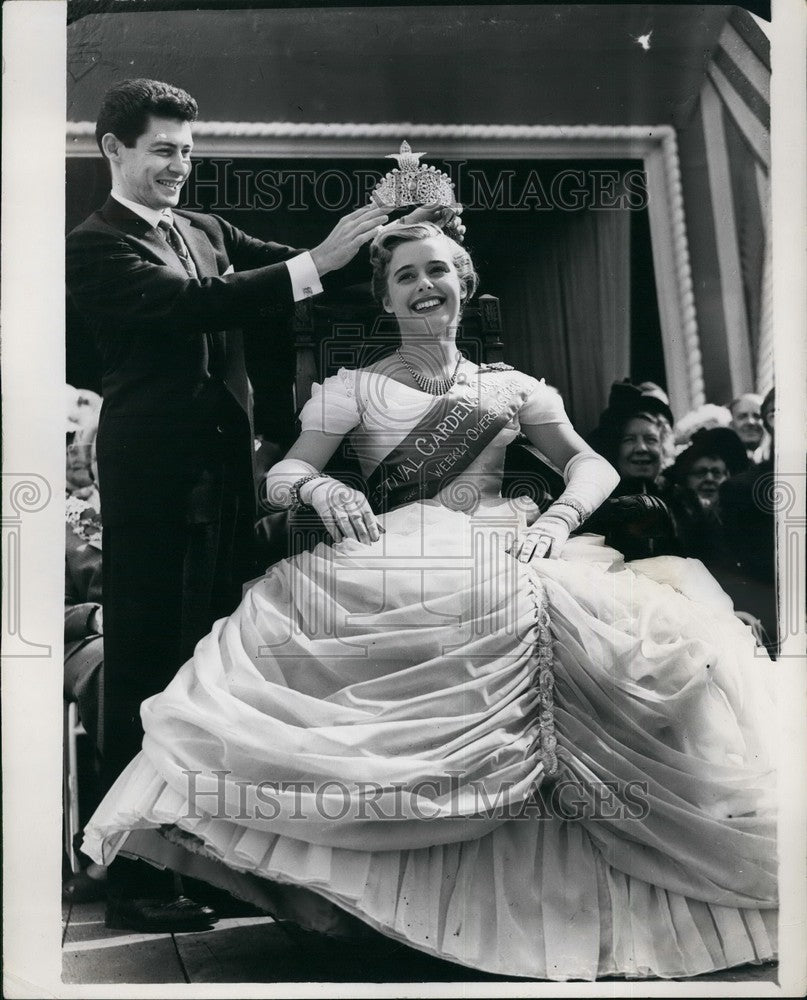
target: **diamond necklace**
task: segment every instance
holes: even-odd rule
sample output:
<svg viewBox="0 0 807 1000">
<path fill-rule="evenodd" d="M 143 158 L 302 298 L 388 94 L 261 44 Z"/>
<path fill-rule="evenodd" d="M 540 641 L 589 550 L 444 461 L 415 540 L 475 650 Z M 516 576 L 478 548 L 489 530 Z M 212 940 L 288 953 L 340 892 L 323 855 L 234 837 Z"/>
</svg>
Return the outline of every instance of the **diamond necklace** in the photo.
<svg viewBox="0 0 807 1000">
<path fill-rule="evenodd" d="M 459 368 L 463 360 L 462 354 L 458 352 L 456 365 L 452 375 L 448 379 L 444 376 L 434 377 L 425 376 L 419 372 L 408 362 L 399 349 L 395 350 L 402 363 L 414 380 L 417 386 L 424 392 L 435 396 L 446 394 L 453 386 L 457 379 Z"/>
</svg>

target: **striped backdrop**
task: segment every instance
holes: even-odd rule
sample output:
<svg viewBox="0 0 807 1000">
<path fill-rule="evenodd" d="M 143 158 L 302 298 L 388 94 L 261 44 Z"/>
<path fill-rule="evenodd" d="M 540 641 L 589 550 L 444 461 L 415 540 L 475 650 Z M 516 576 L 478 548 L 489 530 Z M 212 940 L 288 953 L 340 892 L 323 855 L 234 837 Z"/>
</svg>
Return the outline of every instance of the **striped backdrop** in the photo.
<svg viewBox="0 0 807 1000">
<path fill-rule="evenodd" d="M 766 35 L 745 10 L 733 7 L 710 60 L 700 95 L 700 112 L 711 201 L 731 385 L 735 394 L 753 389 L 764 394 L 773 384 L 773 339 L 771 301 L 769 184 L 770 168 L 770 46 Z"/>
</svg>

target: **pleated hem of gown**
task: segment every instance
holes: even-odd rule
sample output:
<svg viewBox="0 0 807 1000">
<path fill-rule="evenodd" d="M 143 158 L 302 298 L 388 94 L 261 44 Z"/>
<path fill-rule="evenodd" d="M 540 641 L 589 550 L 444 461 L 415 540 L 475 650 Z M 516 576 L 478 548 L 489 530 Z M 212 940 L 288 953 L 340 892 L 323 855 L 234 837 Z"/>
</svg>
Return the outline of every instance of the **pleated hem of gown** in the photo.
<svg viewBox="0 0 807 1000">
<path fill-rule="evenodd" d="M 189 819 L 186 799 L 166 784 L 142 753 L 118 779 L 127 782 L 129 808 L 108 818 L 96 814 L 86 832 L 83 850 L 100 863 L 108 863 L 118 852 L 209 881 L 281 918 L 333 936 L 354 937 L 358 931 L 350 918 L 356 918 L 380 933 L 434 957 L 501 976 L 556 981 L 600 979 L 604 977 L 678 979 L 776 960 L 776 909 L 738 909 L 699 901 L 656 887 L 611 868 L 577 830 L 570 839 L 562 838 L 565 852 L 576 842 L 578 857 L 565 856 L 562 875 L 565 880 L 587 871 L 590 881 L 564 887 L 559 903 L 568 913 L 557 914 L 537 896 L 540 913 L 513 917 L 508 898 L 470 899 L 488 872 L 493 880 L 502 846 L 493 841 L 499 831 L 460 845 L 447 845 L 450 855 L 438 848 L 374 853 L 325 847 L 242 827 L 224 819 Z M 445 886 L 462 850 L 473 855 L 465 880 L 455 880 L 462 899 L 447 899 Z M 541 823 L 536 829 L 536 841 L 554 836 L 550 828 L 569 824 Z M 535 848 L 551 861 L 560 841 Z M 319 896 L 340 909 L 336 912 L 311 900 Z M 581 910 L 588 910 L 589 921 L 574 926 Z M 592 896 L 599 913 L 591 925 Z M 167 839 L 160 829 L 178 830 Z M 537 862 L 532 875 L 541 875 L 541 861 Z"/>
</svg>

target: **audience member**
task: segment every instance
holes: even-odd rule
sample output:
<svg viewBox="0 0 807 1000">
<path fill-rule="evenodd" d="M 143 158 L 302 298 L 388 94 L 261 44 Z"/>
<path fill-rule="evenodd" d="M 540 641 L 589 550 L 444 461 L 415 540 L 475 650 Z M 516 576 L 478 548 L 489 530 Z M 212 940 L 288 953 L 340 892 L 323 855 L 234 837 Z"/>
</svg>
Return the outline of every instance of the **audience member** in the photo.
<svg viewBox="0 0 807 1000">
<path fill-rule="evenodd" d="M 687 449 L 679 455 L 669 477 L 680 487 L 695 494 L 703 507 L 712 507 L 717 505 L 720 486 L 730 477 L 746 470 L 749 464 L 747 453 L 736 432 L 727 427 L 718 427 L 707 430 L 700 430 L 694 434 Z"/>
<path fill-rule="evenodd" d="M 607 407 L 601 415 L 598 426 L 589 437 L 590 444 L 615 466 L 623 480 L 637 479 L 644 484 L 657 481 L 674 456 L 672 442 L 673 415 L 661 389 L 651 383 L 633 384 L 626 380 L 612 384 Z M 636 424 L 630 428 L 625 425 L 633 419 L 644 421 L 644 425 Z"/>
<path fill-rule="evenodd" d="M 664 470 L 663 455 L 672 438 L 670 408 L 655 395 L 649 396 L 639 387 L 623 383 L 613 386 L 608 406 L 591 441 L 592 445 L 615 466 L 620 475 L 620 483 L 610 499 L 585 525 L 585 530 L 604 533 L 607 543 L 619 550 L 629 560 L 668 554 L 700 559 L 709 567 L 721 564 L 724 557 L 724 543 L 717 505 L 717 491 L 723 480 L 747 467 L 748 461 L 744 447 L 734 431 L 724 428 L 699 431 L 672 468 Z"/>
<path fill-rule="evenodd" d="M 671 452 L 673 419 L 669 406 L 655 395 L 646 395 L 640 387 L 625 382 L 612 385 L 608 406 L 601 416 L 598 427 L 589 439 L 590 444 L 617 469 L 621 480 L 612 496 L 584 526 L 583 530 L 604 533 L 607 543 L 620 551 L 629 560 L 678 552 L 674 524 L 669 510 L 664 501 L 667 485 L 663 472 L 665 454 Z"/>
<path fill-rule="evenodd" d="M 670 474 L 670 482 L 666 499 L 675 523 L 675 532 L 681 554 L 701 560 L 711 571 L 723 562 L 725 555 L 725 543 L 718 502 L 720 485 L 730 477 L 745 470 L 749 463 L 745 449 L 734 430 L 719 427 L 698 431 L 693 437 L 690 446 L 680 454 Z"/>
<path fill-rule="evenodd" d="M 760 461 L 759 449 L 764 445 L 765 432 L 761 416 L 761 408 L 762 398 L 754 393 L 745 393 L 733 400 L 729 407 L 731 414 L 731 427 L 735 430 L 746 449 L 750 461 Z"/>
</svg>

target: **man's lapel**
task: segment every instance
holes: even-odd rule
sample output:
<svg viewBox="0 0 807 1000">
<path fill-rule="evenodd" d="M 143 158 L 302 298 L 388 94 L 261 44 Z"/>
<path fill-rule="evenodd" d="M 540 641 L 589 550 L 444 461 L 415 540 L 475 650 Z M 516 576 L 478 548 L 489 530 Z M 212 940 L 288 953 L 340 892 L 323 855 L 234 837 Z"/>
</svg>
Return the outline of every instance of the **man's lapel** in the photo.
<svg viewBox="0 0 807 1000">
<path fill-rule="evenodd" d="M 151 228 L 144 219 L 109 195 L 100 213 L 107 223 L 132 235 L 140 237 L 144 231 Z"/>
<path fill-rule="evenodd" d="M 195 227 L 189 219 L 173 212 L 174 224 L 184 241 L 196 266 L 197 271 L 200 277 L 207 277 L 218 276 L 219 271 L 213 249 L 206 234 Z"/>
<path fill-rule="evenodd" d="M 110 195 L 101 211 L 101 215 L 109 224 L 138 239 L 147 244 L 150 251 L 162 262 L 184 276 L 185 270 L 173 251 L 167 244 L 164 238 L 157 229 L 153 227 L 140 216 L 123 205 Z"/>
</svg>

